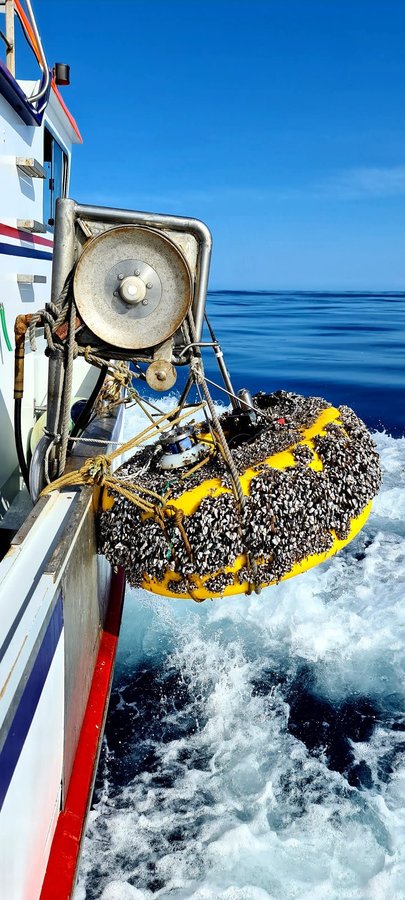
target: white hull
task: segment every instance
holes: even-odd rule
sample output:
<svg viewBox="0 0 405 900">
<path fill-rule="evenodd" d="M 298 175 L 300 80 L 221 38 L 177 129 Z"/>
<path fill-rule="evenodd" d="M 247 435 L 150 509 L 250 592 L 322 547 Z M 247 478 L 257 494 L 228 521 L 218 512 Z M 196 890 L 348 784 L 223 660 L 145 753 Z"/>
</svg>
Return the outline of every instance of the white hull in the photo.
<svg viewBox="0 0 405 900">
<path fill-rule="evenodd" d="M 37 504 L 0 566 L 0 869 L 2 873 L 2 891 L 7 900 L 36 900 L 40 895 L 58 818 L 65 805 L 104 627 L 110 604 L 111 571 L 106 561 L 97 555 L 92 493 L 88 489 L 63 493 L 55 492 Z M 108 696 L 106 691 L 98 716 L 98 731 L 94 756 L 96 761 Z M 91 796 L 91 785 L 83 786 L 86 810 Z"/>
<path fill-rule="evenodd" d="M 14 322 L 17 316 L 37 312 L 50 300 L 53 247 L 53 218 L 56 198 L 68 192 L 72 144 L 82 139 L 53 83 L 43 116 L 33 114 L 20 89 L 29 97 L 39 84 L 17 82 L 0 61 L 0 300 L 3 304 L 5 327 L 0 327 L 0 560 L 11 538 L 11 546 L 0 565 L 0 895 L 8 900 L 38 900 L 39 896 L 67 897 L 71 895 L 87 808 L 90 801 L 114 661 L 114 647 L 103 663 L 106 676 L 97 703 L 96 715 L 86 746 L 86 773 L 75 795 L 80 798 L 80 812 L 76 812 L 76 831 L 68 852 L 55 850 L 53 840 L 68 807 L 68 797 L 88 715 L 87 705 L 100 662 L 104 625 L 114 606 L 116 622 L 120 615 L 124 585 L 111 596 L 111 569 L 104 559 L 97 556 L 94 514 L 91 491 L 57 492 L 38 502 L 26 520 L 20 500 L 24 496 L 27 511 L 31 506 L 27 490 L 23 492 L 15 446 L 13 420 L 14 356 Z M 27 339 L 22 407 L 22 435 L 25 454 L 29 464 L 31 430 L 46 406 L 48 361 L 44 354 L 45 341 L 39 336 L 37 353 L 31 352 Z M 99 372 L 83 361 L 76 361 L 72 396 L 89 397 Z M 100 438 L 117 440 L 120 436 L 121 417 L 103 420 Z M 67 877 L 63 893 L 48 874 L 48 888 L 44 887 L 48 864 L 58 869 L 60 878 Z"/>
</svg>

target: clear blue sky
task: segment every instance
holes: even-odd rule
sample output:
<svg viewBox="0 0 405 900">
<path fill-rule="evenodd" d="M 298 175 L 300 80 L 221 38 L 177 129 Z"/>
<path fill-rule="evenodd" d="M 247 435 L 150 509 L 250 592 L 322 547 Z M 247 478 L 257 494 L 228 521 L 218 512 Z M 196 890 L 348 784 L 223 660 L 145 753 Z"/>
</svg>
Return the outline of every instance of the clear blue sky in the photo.
<svg viewBox="0 0 405 900">
<path fill-rule="evenodd" d="M 57 0 L 35 0 L 34 6 L 49 59 L 70 62 L 72 84 L 62 92 L 81 129 L 85 144 L 75 150 L 71 195 L 82 201 L 191 215 L 204 219 L 215 236 L 211 288 L 328 289 L 405 289 L 405 0 L 204 0 Z"/>
</svg>

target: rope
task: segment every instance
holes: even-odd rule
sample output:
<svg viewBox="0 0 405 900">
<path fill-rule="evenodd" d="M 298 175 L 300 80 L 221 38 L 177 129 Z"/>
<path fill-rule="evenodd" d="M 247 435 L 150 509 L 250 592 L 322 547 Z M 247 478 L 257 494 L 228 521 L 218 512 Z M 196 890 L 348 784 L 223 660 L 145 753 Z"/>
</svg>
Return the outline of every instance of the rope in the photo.
<svg viewBox="0 0 405 900">
<path fill-rule="evenodd" d="M 196 381 L 200 384 L 210 412 L 218 440 L 218 447 L 229 470 L 241 520 L 241 528 L 247 563 L 249 588 L 247 593 L 251 593 L 251 584 L 253 584 L 256 593 L 260 593 L 261 589 L 257 579 L 257 563 L 251 556 L 246 539 L 246 501 L 236 467 L 228 444 L 217 414 L 206 380 L 199 348 L 196 346 L 194 357 L 189 365 Z M 198 341 L 191 309 L 188 314 L 188 325 L 194 342 Z"/>
<path fill-rule="evenodd" d="M 126 442 L 120 445 L 114 450 L 108 454 L 100 454 L 95 457 L 87 459 L 81 468 L 72 472 L 65 473 L 49 484 L 43 489 L 42 494 L 44 495 L 64 487 L 83 484 L 92 484 L 103 487 L 107 479 L 113 479 L 115 484 L 120 484 L 120 479 L 111 475 L 111 463 L 118 457 L 129 451 L 151 437 L 154 431 L 164 432 L 165 428 L 161 426 L 166 419 L 166 429 L 171 428 L 192 414 L 193 410 L 184 413 L 173 420 L 167 421 L 169 413 L 164 415 Z M 161 499 L 160 495 L 156 494 L 143 487 L 143 492 Z M 201 405 L 194 409 L 200 409 Z"/>
<path fill-rule="evenodd" d="M 75 327 L 76 309 L 71 291 L 73 276 L 73 271 L 71 271 L 56 302 L 47 302 L 45 308 L 32 315 L 29 327 L 29 337 L 30 347 L 33 352 L 37 351 L 36 333 L 38 325 L 42 325 L 49 350 L 54 353 L 63 349 L 66 355 L 61 407 L 59 415 L 59 427 L 60 435 L 51 435 L 52 439 L 47 449 L 44 464 L 45 477 L 48 483 L 50 479 L 49 467 L 53 450 L 56 442 L 60 443 L 60 451 L 57 463 L 57 474 L 63 472 L 66 461 L 70 420 L 70 406 L 73 372 L 73 361 L 76 355 Z M 68 339 L 66 347 L 61 340 L 55 342 L 54 337 L 56 330 L 68 320 Z"/>
<path fill-rule="evenodd" d="M 44 330 L 44 337 L 46 340 L 49 348 L 53 353 L 56 348 L 53 338 L 54 333 L 59 326 L 65 323 L 69 309 L 69 305 L 67 299 L 71 286 L 73 278 L 73 271 L 68 276 L 61 292 L 55 303 L 51 301 L 45 304 L 45 308 L 33 314 L 31 320 L 29 327 L 29 339 L 31 349 L 34 353 L 37 349 L 36 336 L 36 330 L 38 325 L 42 325 Z"/>
<path fill-rule="evenodd" d="M 74 353 L 76 344 L 75 335 L 76 305 L 72 296 L 70 303 L 70 309 L 68 339 L 66 350 L 66 365 L 63 391 L 62 410 L 61 439 L 60 450 L 58 464 L 58 474 L 63 473 L 66 464 L 66 460 L 70 427 L 70 422 L 71 400 L 72 390 Z"/>
<path fill-rule="evenodd" d="M 173 527 L 178 529 L 187 553 L 192 561 L 192 549 L 185 530 L 183 522 L 184 512 L 168 502 L 170 491 L 164 497 L 136 482 L 129 483 L 115 475 L 111 472 L 111 465 L 115 458 L 132 449 L 143 441 L 149 438 L 154 431 L 162 432 L 188 417 L 196 410 L 200 409 L 203 404 L 199 406 L 180 415 L 173 420 L 168 418 L 178 411 L 178 407 L 174 410 L 162 416 L 158 421 L 154 422 L 138 434 L 109 454 L 100 454 L 86 460 L 83 466 L 79 469 L 62 475 L 43 489 L 41 496 L 45 496 L 52 491 L 72 486 L 88 485 L 106 489 L 119 494 L 139 508 L 146 518 L 152 517 L 157 524 L 162 528 L 169 545 L 172 543 L 167 533 L 166 526 L 168 520 L 173 523 Z M 193 586 L 187 577 L 188 591 L 192 599 L 196 599 L 193 593 Z M 208 456 L 194 467 L 193 472 L 207 461 Z"/>
<path fill-rule="evenodd" d="M 109 365 L 109 373 L 114 382 L 109 385 L 109 403 L 111 407 L 123 402 L 136 402 L 151 422 L 145 430 L 110 453 L 87 459 L 81 469 L 64 474 L 69 438 L 70 412 L 74 358 L 81 354 L 88 363 L 101 367 L 105 366 L 106 360 L 94 353 L 91 346 L 79 347 L 75 338 L 76 308 L 73 295 L 69 296 L 73 278 L 73 270 L 69 275 L 56 303 L 48 302 L 43 310 L 33 314 L 29 328 L 30 345 L 33 351 L 37 350 L 36 331 L 39 324 L 43 325 L 45 339 L 52 353 L 63 346 L 66 353 L 60 429 L 60 448 L 57 471 L 59 477 L 44 488 L 42 495 L 66 486 L 90 484 L 115 491 L 138 506 L 147 515 L 152 515 L 165 532 L 165 517 L 170 516 L 181 535 L 188 554 L 192 557 L 191 547 L 182 522 L 183 512 L 164 501 L 164 506 L 160 496 L 136 483 L 123 484 L 120 479 L 111 473 L 111 464 L 115 458 L 127 452 L 152 435 L 171 428 L 190 415 L 190 411 L 177 416 L 184 403 L 189 389 L 189 382 L 181 398 L 181 406 L 155 421 L 145 407 L 138 393 L 131 385 L 133 378 L 127 365 Z M 202 389 L 205 401 L 193 408 L 193 412 L 204 409 L 215 445 L 221 454 L 229 471 L 240 519 L 241 536 L 245 547 L 248 573 L 249 594 L 253 583 L 257 594 L 260 590 L 257 580 L 257 563 L 251 556 L 246 539 L 246 501 L 236 467 L 209 390 L 203 367 L 193 316 L 191 310 L 183 324 L 184 332 L 190 346 L 194 345 L 190 366 L 190 375 L 198 390 Z M 55 344 L 54 335 L 58 327 L 68 321 L 68 338 L 66 344 L 61 341 Z M 49 455 L 53 442 L 48 447 L 45 463 L 45 474 L 49 482 Z M 209 460 L 210 454 L 186 474 L 192 474 Z M 123 399 L 121 392 L 124 386 L 127 390 L 127 396 Z M 207 405 L 211 418 L 210 423 L 205 411 Z"/>
<path fill-rule="evenodd" d="M 98 444 L 106 446 L 116 445 L 117 446 L 121 446 L 121 441 L 112 441 L 108 439 L 96 439 L 91 437 L 89 438 L 73 436 L 68 436 L 68 442 L 77 443 L 81 443 Z"/>
<path fill-rule="evenodd" d="M 184 512 L 163 500 L 161 495 L 135 482 L 128 484 L 123 484 L 119 478 L 111 473 L 111 460 L 114 454 L 108 455 L 99 455 L 86 461 L 79 471 L 72 473 L 66 473 L 43 489 L 41 497 L 54 490 L 73 485 L 90 485 L 116 492 L 135 505 L 148 517 L 153 517 L 165 533 L 167 538 L 165 526 L 165 518 L 168 517 L 179 531 L 190 559 L 192 559 L 192 550 L 183 523 Z"/>
</svg>

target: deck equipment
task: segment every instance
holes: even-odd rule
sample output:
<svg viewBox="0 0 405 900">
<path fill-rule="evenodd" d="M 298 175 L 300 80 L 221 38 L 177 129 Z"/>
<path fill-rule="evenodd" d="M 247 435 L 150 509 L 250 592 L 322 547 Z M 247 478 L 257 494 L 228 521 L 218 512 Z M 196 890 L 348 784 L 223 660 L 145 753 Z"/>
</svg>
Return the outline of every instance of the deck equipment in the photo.
<svg viewBox="0 0 405 900">
<path fill-rule="evenodd" d="M 123 566 L 130 583 L 158 594 L 199 600 L 253 591 L 303 572 L 333 555 L 356 535 L 366 520 L 380 482 L 379 461 L 371 438 L 363 424 L 348 407 L 334 408 L 321 398 L 305 398 L 284 391 L 253 396 L 244 388 L 236 395 L 217 339 L 208 321 L 208 340 L 202 340 L 211 240 L 207 227 L 197 220 L 77 205 L 73 200 L 60 200 L 57 205 L 56 233 L 61 251 L 54 267 L 54 290 L 61 293 L 55 304 L 50 351 L 50 384 L 46 432 L 34 454 L 32 470 L 36 488 L 44 493 L 76 483 L 96 485 L 100 502 L 100 549 L 114 566 Z M 78 472 L 65 471 L 70 422 L 71 394 L 68 375 L 75 355 L 108 369 L 115 389 L 114 403 L 138 402 L 151 422 L 147 429 L 110 454 L 89 458 Z M 166 413 L 135 390 L 134 381 L 141 378 L 158 394 L 173 388 L 179 367 L 188 366 L 188 377 L 177 408 Z M 231 409 L 219 417 L 204 370 L 202 349 L 213 349 Z M 136 448 L 136 455 L 117 472 L 111 467 L 118 453 Z"/>
</svg>

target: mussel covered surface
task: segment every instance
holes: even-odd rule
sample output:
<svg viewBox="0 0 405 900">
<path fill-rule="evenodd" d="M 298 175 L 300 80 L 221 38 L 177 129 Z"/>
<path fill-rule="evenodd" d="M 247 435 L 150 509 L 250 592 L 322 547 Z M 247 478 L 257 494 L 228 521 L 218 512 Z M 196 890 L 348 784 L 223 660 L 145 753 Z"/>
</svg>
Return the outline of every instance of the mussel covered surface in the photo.
<svg viewBox="0 0 405 900">
<path fill-rule="evenodd" d="M 270 395 L 258 394 L 255 399 L 263 425 L 258 436 L 231 450 L 238 473 L 257 466 L 257 474 L 252 478 L 242 519 L 232 492 L 226 492 L 214 497 L 208 492 L 194 513 L 183 517 L 182 523 L 189 545 L 187 549 L 180 532 L 168 517 L 165 529 L 152 518 L 146 518 L 138 507 L 117 493 L 113 507 L 99 516 L 99 547 L 114 567 L 123 566 L 130 584 L 138 588 L 146 576 L 160 582 L 169 569 L 177 575 L 167 585 L 173 593 L 187 593 L 191 575 L 208 576 L 204 587 L 214 595 L 220 595 L 225 588 L 247 579 L 248 573 L 245 566 L 234 573 L 226 571 L 248 547 L 251 557 L 257 561 L 259 583 L 267 584 L 290 572 L 293 565 L 311 555 L 330 550 L 335 536 L 343 540 L 348 537 L 351 521 L 360 514 L 379 489 L 381 479 L 379 458 L 372 438 L 363 423 L 348 406 L 339 407 L 341 426 L 334 421 L 324 427 L 323 434 L 313 437 L 312 446 L 300 443 L 304 430 L 314 423 L 321 412 L 330 406 L 324 399 L 280 391 Z M 131 476 L 138 485 L 143 485 L 170 501 L 209 479 L 218 478 L 226 489 L 231 487 L 229 472 L 220 454 L 216 454 L 195 473 L 186 478 L 184 469 L 168 473 L 158 468 L 156 446 L 147 446 L 133 456 L 119 471 L 119 475 Z M 261 465 L 266 458 L 287 449 L 292 451 L 296 464 L 280 469 Z M 323 469 L 309 468 L 315 453 Z M 227 412 L 221 419 L 226 432 Z"/>
</svg>

